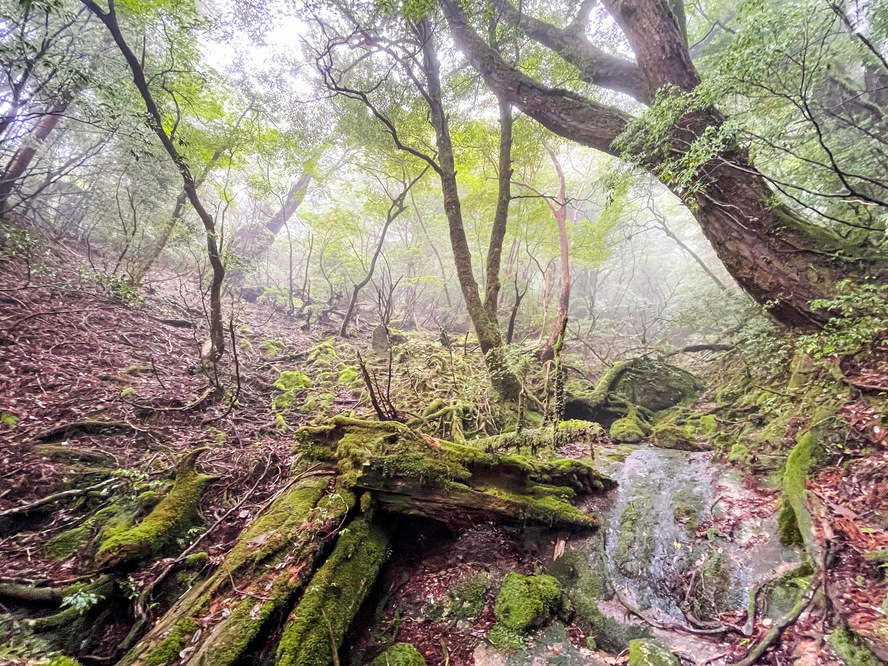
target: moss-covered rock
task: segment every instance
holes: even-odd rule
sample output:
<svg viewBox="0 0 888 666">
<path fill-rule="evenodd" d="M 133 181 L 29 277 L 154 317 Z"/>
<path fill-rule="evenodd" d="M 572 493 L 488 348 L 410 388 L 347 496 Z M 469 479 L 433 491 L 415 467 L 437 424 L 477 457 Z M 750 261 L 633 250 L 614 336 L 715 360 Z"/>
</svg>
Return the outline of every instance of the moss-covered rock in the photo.
<svg viewBox="0 0 888 666">
<path fill-rule="evenodd" d="M 622 397 L 633 404 L 653 412 L 664 410 L 679 404 L 689 402 L 696 398 L 703 388 L 699 380 L 692 374 L 676 366 L 649 358 L 642 357 L 628 361 L 612 385 L 611 390 L 615 395 Z"/>
<path fill-rule="evenodd" d="M 674 654 L 654 641 L 649 639 L 637 639 L 631 641 L 629 645 L 629 666 L 680 666 L 680 662 Z"/>
<path fill-rule="evenodd" d="M 546 574 L 526 576 L 511 571 L 504 579 L 497 597 L 494 610 L 497 620 L 488 637 L 495 646 L 505 649 L 518 649 L 524 645 L 524 637 L 531 628 L 541 624 L 547 619 L 552 617 L 559 605 L 561 594 L 561 586 L 558 580 L 552 576 Z"/>
<path fill-rule="evenodd" d="M 370 666 L 426 666 L 426 662 L 423 656 L 413 645 L 406 643 L 396 643 L 389 648 L 372 661 Z"/>
<path fill-rule="evenodd" d="M 340 535 L 333 552 L 313 577 L 305 593 L 287 621 L 277 651 L 276 666 L 325 666 L 334 662 L 334 650 L 338 650 L 348 628 L 375 580 L 388 552 L 388 535 L 364 517 L 352 522 Z"/>
<path fill-rule="evenodd" d="M 156 650 L 143 662 L 144 666 L 166 666 L 179 660 L 179 655 L 189 640 L 200 627 L 195 621 L 188 618 L 179 621 Z"/>
<path fill-rule="evenodd" d="M 643 440 L 646 435 L 645 430 L 640 420 L 633 409 L 626 416 L 615 421 L 611 425 L 609 433 L 611 438 L 616 442 L 625 443 L 637 443 Z"/>
<path fill-rule="evenodd" d="M 490 575 L 486 572 L 481 571 L 455 584 L 448 590 L 438 613 L 441 619 L 454 621 L 459 620 L 466 620 L 473 621 L 480 615 L 484 608 L 486 594 L 491 585 Z"/>
<path fill-rule="evenodd" d="M 679 426 L 673 423 L 663 423 L 655 426 L 652 431 L 652 441 L 655 446 L 662 448 L 674 449 L 688 451 L 695 451 L 701 449 L 694 433 L 687 428 Z"/>
<path fill-rule="evenodd" d="M 814 465 L 818 454 L 819 441 L 816 430 L 808 430 L 799 434 L 796 445 L 790 453 L 786 461 L 782 482 L 783 490 L 781 512 L 779 516 L 779 525 L 781 541 L 786 545 L 803 544 L 808 552 L 813 555 L 817 548 L 813 532 L 813 522 L 807 504 L 806 482 L 808 474 Z"/>
<path fill-rule="evenodd" d="M 836 630 L 832 633 L 828 639 L 830 645 L 845 665 L 846 666 L 877 666 L 881 663 L 871 651 L 865 647 L 858 636 L 848 628 L 844 627 Z"/>
<path fill-rule="evenodd" d="M 128 565 L 159 553 L 175 539 L 181 536 L 201 519 L 196 506 L 205 486 L 213 477 L 201 474 L 196 470 L 196 461 L 204 449 L 198 449 L 186 455 L 177 466 L 175 480 L 170 491 L 138 525 L 107 538 L 101 545 L 96 555 L 96 564 L 103 568 L 114 568 Z"/>
</svg>

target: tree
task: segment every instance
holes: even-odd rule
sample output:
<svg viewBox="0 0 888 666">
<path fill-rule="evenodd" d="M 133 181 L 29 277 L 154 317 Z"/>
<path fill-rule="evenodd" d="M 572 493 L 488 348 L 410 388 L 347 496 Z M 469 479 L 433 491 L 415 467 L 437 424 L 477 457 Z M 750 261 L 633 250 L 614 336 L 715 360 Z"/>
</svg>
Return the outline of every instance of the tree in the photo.
<svg viewBox="0 0 888 666">
<path fill-rule="evenodd" d="M 653 106 L 641 119 L 573 92 L 544 85 L 505 62 L 476 32 L 462 8 L 453 0 L 442 0 L 442 8 L 455 41 L 492 91 L 561 136 L 629 160 L 654 174 L 689 206 L 728 271 L 757 302 L 768 305 L 771 316 L 790 326 L 811 326 L 823 322 L 829 314 L 812 310 L 811 301 L 829 295 L 842 278 L 885 277 L 888 264 L 884 255 L 865 246 L 852 247 L 831 230 L 815 226 L 784 203 L 777 201 L 767 179 L 756 169 L 725 116 L 697 90 L 702 81 L 691 60 L 683 22 L 664 0 L 605 0 L 604 5 L 624 33 L 637 59 L 637 73 L 629 79 L 623 74 L 636 71 L 631 64 L 604 57 L 586 38 L 584 31 L 527 20 L 522 13 L 505 11 L 520 26 L 533 25 L 525 34 L 547 46 L 555 46 L 560 56 L 599 86 L 626 92 L 628 79 L 632 95 Z M 583 4 L 574 24 L 584 25 L 589 4 Z"/>
<path fill-rule="evenodd" d="M 212 270 L 212 279 L 210 287 L 210 336 L 212 347 L 211 356 L 215 359 L 220 358 L 225 349 L 225 333 L 222 315 L 221 293 L 225 274 L 225 269 L 220 254 L 215 221 L 203 205 L 197 192 L 198 184 L 187 163 L 174 144 L 174 136 L 165 129 L 162 116 L 146 79 L 142 64 L 126 42 L 119 25 L 114 0 L 108 0 L 108 10 L 104 11 L 92 0 L 80 0 L 107 28 L 130 68 L 134 83 L 144 102 L 148 113 L 148 124 L 157 136 L 182 177 L 187 198 L 198 215 L 205 229 L 207 254 Z"/>
</svg>

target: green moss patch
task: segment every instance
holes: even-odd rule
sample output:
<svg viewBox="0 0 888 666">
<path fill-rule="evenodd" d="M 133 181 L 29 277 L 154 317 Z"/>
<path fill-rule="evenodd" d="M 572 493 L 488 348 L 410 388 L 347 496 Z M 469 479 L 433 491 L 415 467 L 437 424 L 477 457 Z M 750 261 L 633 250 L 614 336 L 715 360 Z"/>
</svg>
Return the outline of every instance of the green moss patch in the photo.
<svg viewBox="0 0 888 666">
<path fill-rule="evenodd" d="M 681 666 L 678 658 L 671 652 L 652 640 L 646 639 L 637 639 L 631 641 L 629 645 L 629 666 Z"/>
<path fill-rule="evenodd" d="M 846 666 L 877 666 L 881 663 L 870 650 L 863 645 L 859 637 L 848 628 L 839 628 L 831 634 L 827 641 Z"/>
<path fill-rule="evenodd" d="M 179 654 L 185 646 L 187 642 L 200 627 L 197 623 L 190 619 L 183 619 L 177 624 L 166 638 L 160 645 L 144 662 L 144 666 L 166 666 L 179 660 Z"/>
<path fill-rule="evenodd" d="M 494 611 L 497 619 L 497 624 L 492 628 L 488 638 L 498 647 L 506 649 L 518 649 L 524 645 L 524 637 L 531 628 L 552 617 L 560 604 L 561 592 L 561 583 L 551 575 L 524 576 L 512 571 L 504 579 L 496 600 Z"/>
<path fill-rule="evenodd" d="M 388 553 L 388 536 L 365 517 L 354 521 L 342 531 L 333 552 L 311 580 L 303 597 L 290 615 L 277 650 L 277 666 L 324 666 L 333 662 L 334 652 L 341 644 L 347 630 L 375 579 Z"/>
<path fill-rule="evenodd" d="M 406 643 L 396 643 L 372 661 L 370 666 L 426 666 L 426 662 L 423 656 L 413 645 Z"/>
<path fill-rule="evenodd" d="M 96 563 L 102 568 L 112 568 L 128 565 L 159 553 L 176 538 L 184 535 L 186 531 L 200 520 L 197 505 L 206 483 L 213 478 L 196 472 L 196 462 L 203 449 L 199 449 L 186 455 L 177 467 L 175 480 L 170 491 L 138 525 L 107 538 L 101 545 L 96 555 Z"/>
</svg>

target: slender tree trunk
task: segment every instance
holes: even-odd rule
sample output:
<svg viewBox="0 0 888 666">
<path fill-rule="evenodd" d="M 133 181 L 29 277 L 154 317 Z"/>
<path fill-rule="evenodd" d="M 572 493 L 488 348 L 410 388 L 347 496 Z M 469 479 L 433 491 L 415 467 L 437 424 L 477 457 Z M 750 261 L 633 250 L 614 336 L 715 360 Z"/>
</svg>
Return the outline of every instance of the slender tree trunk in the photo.
<svg viewBox="0 0 888 666">
<path fill-rule="evenodd" d="M 435 131 L 439 163 L 438 173 L 441 180 L 445 211 L 448 222 L 450 237 L 458 278 L 467 308 L 489 371 L 492 386 L 497 394 L 504 400 L 516 400 L 520 389 L 520 384 L 514 374 L 507 369 L 502 353 L 503 341 L 497 321 L 491 318 L 487 309 L 481 299 L 478 285 L 473 272 L 471 251 L 465 232 L 457 183 L 453 148 L 447 119 L 443 110 L 438 58 L 431 28 L 426 20 L 417 25 L 422 43 L 423 64 L 427 80 L 427 99 L 430 110 L 431 121 Z"/>
<path fill-rule="evenodd" d="M 368 270 L 365 276 L 361 281 L 354 285 L 352 293 L 339 333 L 344 338 L 347 334 L 347 329 L 354 314 L 360 292 L 371 280 L 375 271 L 376 265 L 384 247 L 387 232 L 391 224 L 406 210 L 405 199 L 413 185 L 424 176 L 428 169 L 426 167 L 418 177 L 406 185 L 404 190 L 400 194 L 391 204 L 387 212 L 385 222 L 383 226 Z"/>
<path fill-rule="evenodd" d="M 500 122 L 500 135 L 498 173 L 498 193 L 497 202 L 486 262 L 485 306 L 489 318 L 493 321 L 497 322 L 499 295 L 502 286 L 500 278 L 502 250 L 507 228 L 508 215 L 511 196 L 511 177 L 513 172 L 511 164 L 512 130 L 513 120 L 511 106 L 508 102 L 500 100 L 499 104 Z"/>
<path fill-rule="evenodd" d="M 672 179 L 664 182 L 689 207 L 726 268 L 742 288 L 758 302 L 769 305 L 768 313 L 780 323 L 803 328 L 822 324 L 831 314 L 811 309 L 811 300 L 830 296 L 841 279 L 883 279 L 888 273 L 888 260 L 879 250 L 864 246 L 850 246 L 829 230 L 811 225 L 778 200 L 764 177 L 752 164 L 746 151 L 738 146 L 728 146 L 695 170 L 691 188 L 681 187 Z M 441 0 L 445 15 L 456 42 L 493 92 L 561 136 L 616 156 L 621 153 L 614 143 L 633 119 L 626 113 L 570 92 L 546 87 L 504 62 L 474 31 L 456 0 Z M 670 86 L 684 93 L 691 92 L 701 81 L 692 63 L 680 24 L 665 2 L 654 0 L 605 0 L 605 4 L 628 38 L 649 92 Z M 681 160 L 688 145 L 724 125 L 725 117 L 712 106 L 690 112 L 677 123 L 670 140 L 672 160 Z M 632 158 L 655 174 L 663 164 L 662 156 L 650 154 Z"/>
<path fill-rule="evenodd" d="M 107 12 L 103 11 L 93 0 L 80 0 L 86 7 L 99 18 L 109 31 L 131 69 L 134 83 L 145 103 L 149 118 L 148 123 L 159 139 L 183 178 L 183 187 L 189 201 L 201 220 L 205 229 L 207 252 L 212 271 L 210 290 L 210 331 L 212 347 L 212 356 L 217 359 L 225 352 L 225 333 L 222 315 L 221 293 L 225 274 L 225 269 L 219 252 L 216 226 L 213 218 L 204 207 L 198 195 L 196 182 L 185 160 L 179 153 L 163 126 L 162 116 L 151 93 L 140 61 L 127 44 L 118 24 L 114 0 L 109 0 Z"/>
<path fill-rule="evenodd" d="M 542 350 L 541 359 L 546 361 L 555 357 L 555 346 L 561 335 L 562 341 L 569 313 L 571 286 L 571 276 L 569 254 L 569 245 L 567 233 L 567 210 L 566 181 L 563 169 L 552 147 L 547 141 L 543 143 L 555 167 L 559 183 L 558 199 L 554 202 L 547 199 L 558 226 L 560 254 L 560 289 L 557 310 L 557 315 L 552 330 L 546 344 Z"/>
<path fill-rule="evenodd" d="M 8 200 L 14 188 L 29 167 L 40 145 L 43 144 L 58 123 L 62 115 L 67 108 L 69 102 L 65 101 L 54 105 L 45 114 L 41 115 L 21 147 L 17 149 L 7 164 L 0 179 L 0 214 L 8 211 Z"/>
<path fill-rule="evenodd" d="M 151 270 L 165 248 L 176 227 L 184 215 L 188 198 L 184 188 L 177 197 L 172 214 L 165 223 L 158 237 L 145 257 L 139 261 L 131 272 L 131 278 L 134 284 L 140 284 Z M 197 188 L 201 185 L 222 154 L 222 150 L 217 150 L 214 154 L 204 171 L 198 178 L 196 182 Z"/>
</svg>

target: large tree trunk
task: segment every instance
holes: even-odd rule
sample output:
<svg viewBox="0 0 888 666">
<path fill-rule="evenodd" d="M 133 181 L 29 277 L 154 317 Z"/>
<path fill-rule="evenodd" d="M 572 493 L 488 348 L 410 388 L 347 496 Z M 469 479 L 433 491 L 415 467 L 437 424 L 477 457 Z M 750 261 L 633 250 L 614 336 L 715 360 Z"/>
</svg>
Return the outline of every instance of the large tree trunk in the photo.
<svg viewBox="0 0 888 666">
<path fill-rule="evenodd" d="M 768 312 L 782 324 L 805 327 L 822 323 L 829 314 L 812 310 L 811 300 L 833 295 L 836 282 L 846 278 L 863 279 L 888 275 L 888 259 L 870 247 L 850 247 L 834 233 L 810 224 L 777 199 L 763 176 L 751 163 L 745 150 L 735 146 L 722 151 L 697 168 L 690 189 L 663 177 L 664 183 L 690 208 L 722 262 L 741 287 L 758 302 L 769 306 Z M 561 136 L 617 156 L 621 152 L 613 143 L 626 129 L 631 116 L 566 90 L 548 88 L 510 66 L 474 31 L 456 0 L 441 0 L 454 39 L 493 92 Z M 609 0 L 605 3 L 629 39 L 649 92 L 670 84 L 681 92 L 691 92 L 700 82 L 677 19 L 664 2 L 657 0 Z M 682 148 L 722 125 L 726 118 L 712 106 L 688 113 L 673 130 L 668 157 L 675 161 L 684 155 Z M 656 175 L 663 164 L 663 155 L 629 156 Z M 562 32 L 558 39 L 570 38 Z"/>
<path fill-rule="evenodd" d="M 63 102 L 53 106 L 45 114 L 41 115 L 30 134 L 26 137 L 23 145 L 17 149 L 9 161 L 0 178 L 0 214 L 8 211 L 8 200 L 14 188 L 30 165 L 36 153 L 37 149 L 48 137 L 58 123 L 60 118 L 67 108 L 69 102 Z"/>
</svg>

